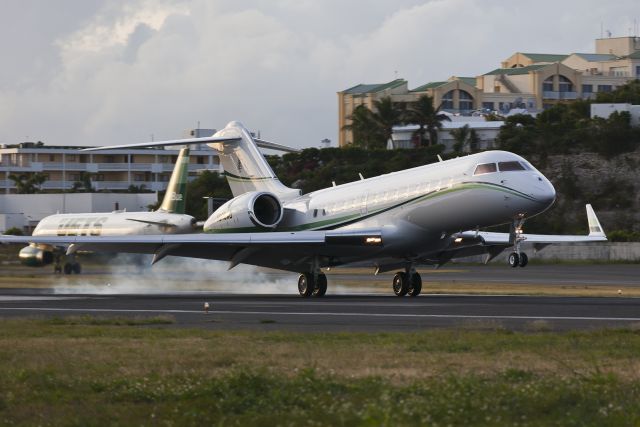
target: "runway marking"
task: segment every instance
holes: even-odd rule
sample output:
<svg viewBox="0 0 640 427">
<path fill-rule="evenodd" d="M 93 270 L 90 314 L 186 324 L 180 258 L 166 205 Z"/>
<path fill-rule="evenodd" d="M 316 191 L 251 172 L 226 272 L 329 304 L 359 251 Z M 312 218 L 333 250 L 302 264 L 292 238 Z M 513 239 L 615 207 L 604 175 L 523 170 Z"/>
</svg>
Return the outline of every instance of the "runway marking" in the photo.
<svg viewBox="0 0 640 427">
<path fill-rule="evenodd" d="M 269 315 L 276 316 L 280 315 L 299 316 L 364 317 L 387 317 L 410 318 L 434 318 L 457 319 L 493 319 L 516 320 L 571 320 L 582 321 L 586 320 L 599 321 L 631 321 L 640 322 L 640 318 L 632 317 L 597 317 L 575 316 L 520 316 L 498 315 L 463 315 L 441 314 L 417 314 L 371 313 L 349 313 L 327 312 L 282 312 L 260 311 L 243 311 L 211 310 L 208 315 L 219 314 L 262 315 Z M 191 314 L 204 314 L 203 310 L 157 309 L 159 310 L 147 309 L 81 309 L 29 307 L 0 307 L 0 311 L 42 311 L 67 312 L 142 313 Z"/>
</svg>

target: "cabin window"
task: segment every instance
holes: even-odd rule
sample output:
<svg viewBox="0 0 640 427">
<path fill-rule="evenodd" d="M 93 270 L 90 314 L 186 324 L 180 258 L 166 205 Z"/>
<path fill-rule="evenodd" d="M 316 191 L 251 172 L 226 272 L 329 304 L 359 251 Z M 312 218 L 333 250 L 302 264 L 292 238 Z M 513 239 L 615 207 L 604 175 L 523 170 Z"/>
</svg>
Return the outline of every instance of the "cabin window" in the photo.
<svg viewBox="0 0 640 427">
<path fill-rule="evenodd" d="M 479 164 L 476 168 L 474 172 L 474 175 L 478 175 L 492 173 L 497 171 L 496 164 L 494 163 L 489 163 L 485 164 Z"/>
<path fill-rule="evenodd" d="M 508 171 L 518 171 L 525 170 L 525 169 L 520 162 L 514 161 L 510 161 L 508 162 L 500 162 L 498 163 L 499 169 L 501 172 Z"/>
<path fill-rule="evenodd" d="M 318 209 L 314 209 L 313 213 L 313 217 L 316 218 L 318 213 Z"/>
</svg>

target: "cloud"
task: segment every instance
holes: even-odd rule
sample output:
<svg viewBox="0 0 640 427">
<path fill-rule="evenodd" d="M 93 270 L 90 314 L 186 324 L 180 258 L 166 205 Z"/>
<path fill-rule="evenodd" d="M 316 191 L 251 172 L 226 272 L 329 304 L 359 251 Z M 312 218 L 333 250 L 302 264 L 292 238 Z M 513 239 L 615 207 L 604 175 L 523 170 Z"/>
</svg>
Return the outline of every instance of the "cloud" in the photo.
<svg viewBox="0 0 640 427">
<path fill-rule="evenodd" d="M 317 146 L 322 138 L 337 139 L 337 92 L 361 82 L 385 82 L 399 76 L 408 79 L 411 87 L 454 75 L 473 76 L 486 73 L 515 51 L 564 53 L 593 50 L 593 39 L 599 36 L 601 22 L 616 35 L 626 35 L 636 9 L 636 2 L 625 0 L 606 5 L 596 1 L 538 2 L 532 5 L 496 0 L 423 0 L 376 1 L 258 0 L 122 1 L 84 2 L 81 8 L 58 13 L 60 6 L 26 2 L 31 7 L 10 6 L 0 19 L 0 46 L 24 62 L 20 67 L 11 62 L 0 71 L 0 143 L 15 143 L 28 138 L 52 144 L 96 145 L 133 142 L 181 136 L 182 130 L 197 126 L 221 128 L 230 120 L 240 120 L 269 139 L 295 146 Z M 43 37 L 37 30 L 12 37 L 11 16 L 20 16 L 20 27 L 42 26 Z"/>
</svg>

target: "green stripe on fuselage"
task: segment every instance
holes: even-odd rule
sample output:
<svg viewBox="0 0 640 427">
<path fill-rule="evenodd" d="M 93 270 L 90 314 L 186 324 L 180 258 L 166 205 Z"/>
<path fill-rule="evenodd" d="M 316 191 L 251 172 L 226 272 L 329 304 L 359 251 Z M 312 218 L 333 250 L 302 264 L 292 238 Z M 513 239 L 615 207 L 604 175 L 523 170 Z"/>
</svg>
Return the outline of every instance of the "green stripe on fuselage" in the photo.
<svg viewBox="0 0 640 427">
<path fill-rule="evenodd" d="M 523 198 L 530 201 L 536 200 L 532 197 L 513 189 L 497 184 L 481 182 L 463 182 L 452 187 L 431 191 L 423 195 L 408 199 L 390 206 L 378 209 L 365 215 L 355 213 L 334 218 L 287 227 L 278 228 L 277 231 L 295 231 L 318 230 L 329 230 L 348 225 L 351 223 L 365 220 L 400 207 L 406 205 L 410 205 L 447 194 L 454 192 L 478 188 L 482 188 L 509 193 Z M 224 229 L 208 230 L 205 232 L 212 233 L 249 232 L 255 232 L 270 231 L 270 229 L 260 229 L 253 227 L 242 227 L 244 228 Z"/>
</svg>

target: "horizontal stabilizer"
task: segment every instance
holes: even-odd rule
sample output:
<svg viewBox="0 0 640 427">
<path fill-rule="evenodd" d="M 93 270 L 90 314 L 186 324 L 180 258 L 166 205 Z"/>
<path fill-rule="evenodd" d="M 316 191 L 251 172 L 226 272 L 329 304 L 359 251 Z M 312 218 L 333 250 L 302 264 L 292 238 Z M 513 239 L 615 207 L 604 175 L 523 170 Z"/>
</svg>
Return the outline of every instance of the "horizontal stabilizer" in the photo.
<svg viewBox="0 0 640 427">
<path fill-rule="evenodd" d="M 240 137 L 216 137 L 212 136 L 210 137 L 192 138 L 161 141 L 129 144 L 106 146 L 100 147 L 86 148 L 79 151 L 96 151 L 118 149 L 145 148 L 179 146 L 194 144 L 214 143 L 225 142 L 235 142 L 240 141 Z"/>
</svg>

